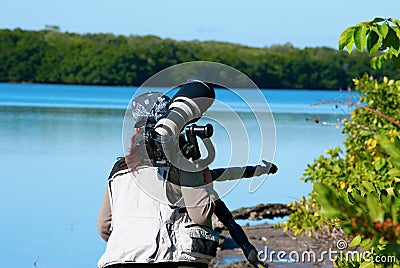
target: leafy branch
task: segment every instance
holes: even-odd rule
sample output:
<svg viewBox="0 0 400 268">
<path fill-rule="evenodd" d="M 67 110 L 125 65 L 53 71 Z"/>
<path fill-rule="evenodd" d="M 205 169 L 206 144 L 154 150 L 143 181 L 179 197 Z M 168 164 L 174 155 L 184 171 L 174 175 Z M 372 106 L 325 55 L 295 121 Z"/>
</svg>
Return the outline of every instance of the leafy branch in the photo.
<svg viewBox="0 0 400 268">
<path fill-rule="evenodd" d="M 348 102 L 335 100 L 330 100 L 332 101 L 324 101 L 313 104 L 310 105 L 313 106 L 328 104 L 339 104 L 356 107 L 359 108 L 364 109 L 373 113 L 387 120 L 400 128 L 400 122 L 399 122 L 383 113 L 378 110 L 352 102 Z"/>
<path fill-rule="evenodd" d="M 339 50 L 347 49 L 348 53 L 352 52 L 354 46 L 360 52 L 366 51 L 369 55 L 374 55 L 371 61 L 371 67 L 375 69 L 381 69 L 383 60 L 392 60 L 396 68 L 400 68 L 400 20 L 389 18 L 375 18 L 374 20 L 359 23 L 356 25 L 348 28 L 341 33 L 339 40 Z"/>
</svg>

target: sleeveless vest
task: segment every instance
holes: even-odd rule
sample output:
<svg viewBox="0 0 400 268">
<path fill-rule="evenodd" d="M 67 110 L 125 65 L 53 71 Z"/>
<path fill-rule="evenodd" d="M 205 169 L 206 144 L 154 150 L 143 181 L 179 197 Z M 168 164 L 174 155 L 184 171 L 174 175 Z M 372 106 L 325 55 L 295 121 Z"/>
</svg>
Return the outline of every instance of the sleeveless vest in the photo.
<svg viewBox="0 0 400 268">
<path fill-rule="evenodd" d="M 98 267 L 105 267 L 112 264 L 129 263 L 151 263 L 188 261 L 190 262 L 209 263 L 212 257 L 215 256 L 220 234 L 206 227 L 195 224 L 190 218 L 186 210 L 178 205 L 169 203 L 166 190 L 166 177 L 160 174 L 167 174 L 168 169 L 143 166 L 132 172 L 128 169 L 119 170 L 108 179 L 112 219 L 112 232 L 107 243 L 106 250 L 98 262 Z M 151 188 L 151 195 L 145 190 Z"/>
</svg>

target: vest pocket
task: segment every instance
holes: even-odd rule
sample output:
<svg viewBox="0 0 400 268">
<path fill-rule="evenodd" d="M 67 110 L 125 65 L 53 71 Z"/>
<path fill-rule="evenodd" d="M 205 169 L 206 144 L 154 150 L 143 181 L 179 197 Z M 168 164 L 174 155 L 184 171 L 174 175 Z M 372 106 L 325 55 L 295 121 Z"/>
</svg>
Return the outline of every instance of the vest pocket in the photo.
<svg viewBox="0 0 400 268">
<path fill-rule="evenodd" d="M 188 243 L 185 252 L 186 253 L 196 258 L 202 259 L 209 260 L 214 256 L 215 258 L 219 240 L 219 233 L 210 229 L 204 227 L 194 226 L 186 227 L 183 231 L 185 234 Z"/>
<path fill-rule="evenodd" d="M 216 253 L 218 244 L 219 243 L 214 241 L 200 238 L 193 238 L 193 241 L 191 251 L 195 253 L 198 253 L 214 257 L 216 256 Z"/>
</svg>

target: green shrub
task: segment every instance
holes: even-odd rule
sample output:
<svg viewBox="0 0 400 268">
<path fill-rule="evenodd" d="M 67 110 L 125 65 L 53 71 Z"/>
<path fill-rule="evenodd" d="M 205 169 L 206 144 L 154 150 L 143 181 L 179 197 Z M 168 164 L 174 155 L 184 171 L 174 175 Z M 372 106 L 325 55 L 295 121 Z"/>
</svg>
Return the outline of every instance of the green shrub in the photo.
<svg viewBox="0 0 400 268">
<path fill-rule="evenodd" d="M 302 178 L 306 182 L 311 182 L 314 188 L 308 199 L 304 199 L 300 202 L 292 205 L 296 210 L 285 224 L 285 229 L 291 229 L 297 234 L 309 234 L 324 227 L 338 226 L 350 237 L 354 238 L 352 245 L 356 246 L 360 245 L 373 252 L 371 258 L 377 256 L 396 256 L 398 266 L 400 259 L 400 136 L 399 130 L 400 112 L 400 81 L 394 81 L 386 78 L 380 82 L 365 76 L 360 79 L 355 79 L 356 89 L 360 91 L 360 107 L 353 111 L 349 119 L 344 121 L 343 133 L 346 137 L 343 149 L 339 147 L 327 151 L 308 166 Z M 371 261 L 336 261 L 338 267 L 355 267 L 369 265 L 388 265 L 388 263 L 375 263 Z"/>
</svg>

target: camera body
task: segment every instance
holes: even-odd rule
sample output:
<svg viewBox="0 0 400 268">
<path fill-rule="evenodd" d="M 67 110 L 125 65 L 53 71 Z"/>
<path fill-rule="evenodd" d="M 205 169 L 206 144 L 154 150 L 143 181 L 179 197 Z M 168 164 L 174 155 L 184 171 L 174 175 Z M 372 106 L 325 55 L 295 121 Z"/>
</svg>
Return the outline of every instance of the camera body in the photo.
<svg viewBox="0 0 400 268">
<path fill-rule="evenodd" d="M 186 141 L 184 136 L 182 135 L 183 140 L 182 144 L 180 140 L 180 147 L 181 151 L 186 158 L 189 159 L 196 160 L 200 158 L 201 156 L 200 150 L 198 145 L 197 138 L 198 137 L 202 139 L 209 138 L 213 135 L 213 127 L 210 123 L 204 126 L 199 126 L 195 124 L 186 127 Z"/>
<path fill-rule="evenodd" d="M 185 127 L 185 134 L 180 134 L 178 138 L 179 147 L 184 157 L 188 159 L 196 160 L 201 157 L 199 146 L 197 141 L 197 137 L 202 139 L 206 138 L 210 138 L 213 134 L 213 126 L 210 124 L 206 124 L 205 126 L 201 126 L 194 124 Z M 145 142 L 147 153 L 154 164 L 169 165 L 168 160 L 164 152 L 161 140 L 161 136 L 152 128 L 147 128 L 144 134 Z"/>
</svg>

